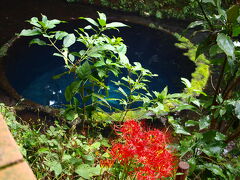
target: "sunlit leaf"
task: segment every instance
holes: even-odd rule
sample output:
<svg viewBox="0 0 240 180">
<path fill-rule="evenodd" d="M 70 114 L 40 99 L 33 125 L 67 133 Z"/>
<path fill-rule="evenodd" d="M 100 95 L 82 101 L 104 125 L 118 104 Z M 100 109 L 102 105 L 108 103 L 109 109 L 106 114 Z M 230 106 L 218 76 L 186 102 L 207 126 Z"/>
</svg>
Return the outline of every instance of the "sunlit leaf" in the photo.
<svg viewBox="0 0 240 180">
<path fill-rule="evenodd" d="M 234 46 L 232 39 L 228 36 L 222 33 L 220 33 L 219 35 L 218 33 L 217 39 L 217 43 L 220 48 L 224 51 L 227 56 L 235 57 L 234 52 L 235 49 Z"/>
<path fill-rule="evenodd" d="M 235 114 L 236 114 L 238 119 L 240 119 L 240 101 L 237 101 L 235 105 Z"/>
<path fill-rule="evenodd" d="M 129 26 L 120 22 L 111 22 L 113 23 L 109 23 L 105 26 L 108 28 L 117 28 L 121 27 L 125 27 Z"/>
<path fill-rule="evenodd" d="M 29 29 L 23 29 L 20 34 L 20 36 L 31 36 L 40 35 L 41 33 L 42 32 L 38 29 L 31 29 L 33 30 Z"/>
<path fill-rule="evenodd" d="M 68 34 L 65 38 L 64 36 L 63 45 L 65 47 L 69 47 L 75 43 L 76 42 L 76 38 L 74 34 Z"/>
<path fill-rule="evenodd" d="M 199 120 L 199 129 L 201 130 L 207 128 L 208 128 L 208 127 L 210 124 L 210 117 L 208 116 L 206 116 L 200 119 Z"/>
<path fill-rule="evenodd" d="M 34 44 L 42 45 L 46 45 L 48 44 L 44 41 L 39 39 L 40 38 L 36 38 L 32 40 L 31 40 L 29 44 L 31 45 Z"/>
<path fill-rule="evenodd" d="M 187 28 L 195 28 L 196 27 L 204 24 L 203 21 L 195 21 L 191 23 L 190 23 Z"/>
<path fill-rule="evenodd" d="M 81 17 L 78 19 L 83 19 L 87 21 L 93 25 L 98 27 L 99 26 L 97 22 L 91 18 L 87 18 Z"/>
</svg>

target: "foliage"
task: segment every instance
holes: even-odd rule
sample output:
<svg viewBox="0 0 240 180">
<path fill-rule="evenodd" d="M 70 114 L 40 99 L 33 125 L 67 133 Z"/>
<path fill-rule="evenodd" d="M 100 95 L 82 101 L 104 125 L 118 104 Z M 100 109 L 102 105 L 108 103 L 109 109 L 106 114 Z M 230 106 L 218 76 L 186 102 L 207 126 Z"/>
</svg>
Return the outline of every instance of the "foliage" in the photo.
<svg viewBox="0 0 240 180">
<path fill-rule="evenodd" d="M 240 76 L 239 71 L 239 65 L 240 63 L 238 51 L 239 52 L 238 41 L 233 39 L 239 35 L 238 29 L 240 28 L 238 20 L 239 15 L 239 5 L 235 5 L 225 11 L 225 10 L 221 8 L 221 1 L 212 1 L 209 3 L 216 7 L 216 14 L 212 15 L 207 15 L 204 10 L 203 13 L 206 14 L 202 16 L 203 20 L 196 22 L 191 23 L 190 26 L 191 27 L 198 25 L 202 26 L 206 31 L 209 31 L 209 35 L 198 47 L 196 54 L 197 57 L 203 52 L 207 54 L 210 58 L 210 63 L 213 65 L 217 65 L 221 66 L 221 70 L 217 84 L 215 89 L 214 96 L 210 100 L 211 106 L 207 107 L 212 110 L 212 117 L 211 128 L 213 129 L 217 128 L 220 130 L 229 123 L 227 119 L 235 119 L 234 121 L 239 122 L 238 116 L 235 115 L 234 109 L 237 105 L 239 97 L 234 91 L 238 85 Z M 231 103 L 232 107 L 228 108 Z M 230 109 L 229 113 L 226 112 Z M 227 131 L 221 131 L 225 133 Z"/>
<path fill-rule="evenodd" d="M 39 130 L 34 128 L 32 129 L 27 125 L 23 125 L 16 121 L 15 115 L 10 108 L 0 104 L 0 111 L 5 117 L 7 123 L 10 129 L 12 134 L 17 142 L 24 157 L 27 160 L 38 179 L 74 179 L 78 178 L 91 179 L 96 176 L 101 176 L 101 168 L 98 162 L 98 160 L 103 153 L 101 152 L 103 147 L 109 147 L 108 140 L 99 136 L 93 140 L 92 138 L 81 135 L 74 131 L 66 125 L 60 125 L 56 122 L 55 126 L 50 126 L 48 130 L 43 133 Z"/>
<path fill-rule="evenodd" d="M 193 9 L 196 8 L 196 3 L 192 2 L 191 1 L 191 0 L 160 0 L 144 0 L 140 1 L 136 0 L 121 0 L 117 1 L 111 0 L 101 0 L 99 1 L 89 0 L 84 1 L 90 4 L 94 4 L 104 6 L 110 8 L 128 12 L 136 12 L 144 16 L 154 16 L 157 18 L 169 18 L 173 17 L 182 19 L 190 16 L 195 15 Z M 75 2 L 82 2 L 79 0 L 65 0 L 70 3 Z"/>
<path fill-rule="evenodd" d="M 115 175 L 116 179 L 125 179 L 130 176 L 135 177 L 138 179 L 156 179 L 166 177 L 172 177 L 176 166 L 175 158 L 173 154 L 168 147 L 169 142 L 169 138 L 167 134 L 162 132 L 158 130 L 150 130 L 146 131 L 139 122 L 133 120 L 129 120 L 124 123 L 122 127 L 116 130 L 117 133 L 121 133 L 120 135 L 122 143 L 114 143 L 109 153 L 110 154 L 110 158 L 101 161 L 101 166 L 105 167 L 106 169 L 110 168 L 110 171 Z"/>
<path fill-rule="evenodd" d="M 238 38 L 240 34 L 239 5 L 234 5 L 226 10 L 221 5 L 221 0 L 195 0 L 192 5 L 200 7 L 196 12 L 201 12 L 199 20 L 190 24 L 188 28 L 202 27 L 201 32 L 208 32 L 208 36 L 197 48 L 186 39 L 176 35 L 181 41 L 176 46 L 191 49 L 186 54 L 198 64 L 197 73 L 193 74 L 194 78 L 191 82 L 184 78 L 182 80 L 186 87 L 185 93 L 169 94 L 167 87 L 161 92 L 149 92 L 146 83 L 154 74 L 144 68 L 138 63 L 130 64 L 126 56 L 126 47 L 123 43 L 121 38 L 109 37 L 104 34 L 105 30 L 114 29 L 126 26 L 121 23 L 107 23 L 105 14 L 99 13 L 99 17 L 96 21 L 90 18 L 79 18 L 87 21 L 91 24 L 76 31 L 78 35 L 52 29 L 62 21 L 56 20 L 49 20 L 43 14 L 41 21 L 33 17 L 29 22 L 33 25 L 33 29 L 23 30 L 20 35 L 27 36 L 41 35 L 47 39 L 35 39 L 30 43 L 36 43 L 40 45 L 48 45 L 54 47 L 59 53 L 54 54 L 63 58 L 67 72 L 74 74 L 75 79 L 67 88 L 65 94 L 66 99 L 69 103 L 64 113 L 66 120 L 77 121 L 93 120 L 95 114 L 104 114 L 103 107 L 105 106 L 115 112 L 121 112 L 114 117 L 124 120 L 132 109 L 132 104 L 139 103 L 142 108 L 154 114 L 155 118 L 167 117 L 178 143 L 176 146 L 180 160 L 186 160 L 191 165 L 189 178 L 194 179 L 235 179 L 240 172 L 239 165 L 239 152 L 240 122 L 240 100 L 239 87 L 240 77 L 239 68 L 240 62 L 239 43 Z M 136 121 L 127 121 L 120 130 L 121 136 L 120 142 L 115 143 L 109 153 L 105 153 L 101 158 L 106 158 L 102 163 L 104 173 L 97 170 L 100 166 L 94 160 L 84 159 L 85 155 L 94 157 L 94 153 L 100 146 L 101 137 L 97 139 L 97 148 L 87 151 L 84 147 L 91 148 L 92 143 L 88 144 L 84 137 L 74 133 L 66 136 L 69 132 L 75 132 L 75 125 L 68 129 L 63 125 L 50 128 L 45 135 L 38 136 L 34 141 L 38 148 L 40 142 L 42 147 L 53 148 L 59 156 L 49 158 L 56 164 L 43 163 L 40 167 L 44 166 L 49 172 L 62 177 L 69 176 L 57 174 L 61 171 L 52 169 L 50 167 L 60 167 L 56 162 L 60 163 L 62 169 L 66 168 L 72 176 L 87 173 L 88 177 L 98 175 L 109 178 L 112 173 L 115 177 L 125 179 L 130 172 L 132 178 L 141 178 L 149 175 L 156 177 L 156 168 L 160 176 L 171 176 L 170 171 L 161 173 L 157 162 L 163 163 L 158 153 L 162 154 L 161 158 L 165 158 L 166 167 L 173 168 L 173 157 L 167 146 L 165 134 L 157 130 L 144 131 Z M 206 83 L 209 72 L 206 64 L 214 67 L 219 66 L 221 70 L 212 96 L 208 95 L 201 90 Z M 127 75 L 114 82 L 118 88 L 117 92 L 121 94 L 122 98 L 116 99 L 108 98 L 108 88 L 105 82 L 110 73 L 118 77 L 123 69 L 127 71 Z M 70 148 L 67 154 L 76 158 L 79 152 L 82 158 L 81 164 L 77 164 L 78 171 L 74 165 L 69 167 L 64 164 L 62 150 Z M 84 44 L 85 48 L 76 52 L 71 52 L 71 47 L 76 41 Z M 192 119 L 179 117 L 179 112 L 185 113 L 187 109 L 194 112 Z M 109 104 L 114 99 L 122 104 L 124 111 L 122 112 Z M 67 145 L 72 137 L 79 151 Z M 60 141 L 65 143 L 55 143 L 50 140 L 52 136 Z M 123 7 L 132 1 L 119 1 Z M 231 3 L 224 1 L 224 7 L 228 7 Z M 61 41 L 62 47 L 58 47 L 57 41 Z M 88 33 L 88 29 L 95 33 Z M 76 136 L 80 143 L 76 143 Z M 149 159 L 158 161 L 153 163 Z M 193 95 L 202 95 L 197 98 Z M 43 136 L 48 137 L 43 141 Z M 141 4 L 141 10 L 145 4 Z M 155 138 L 160 140 L 156 143 Z M 114 116 L 105 115 L 110 118 Z M 128 125 L 130 129 L 124 127 Z M 198 33 L 197 28 L 195 34 Z"/>
<path fill-rule="evenodd" d="M 125 111 L 120 119 L 124 119 L 130 107 L 130 105 L 138 101 L 141 101 L 141 97 L 145 95 L 140 91 L 147 91 L 146 87 L 147 77 L 151 77 L 156 76 L 149 71 L 141 67 L 140 63 L 135 62 L 132 66 L 126 56 L 127 48 L 120 37 L 109 37 L 103 33 L 107 30 L 114 29 L 127 26 L 122 23 L 118 22 L 107 23 L 105 14 L 101 13 L 98 13 L 99 17 L 96 21 L 90 18 L 79 18 L 87 21 L 90 25 L 75 30 L 77 35 L 63 31 L 50 31 L 62 22 L 58 20 L 48 20 L 46 16 L 42 15 L 42 19 L 41 21 L 34 17 L 28 22 L 33 25 L 33 29 L 24 30 L 19 34 L 22 36 L 30 36 L 41 35 L 46 38 L 44 40 L 37 38 L 33 39 L 30 44 L 46 45 L 54 47 L 58 51 L 54 55 L 62 57 L 65 63 L 65 66 L 67 70 L 65 73 L 55 76 L 55 78 L 61 78 L 61 76 L 68 73 L 74 75 L 74 81 L 65 89 L 65 97 L 67 102 L 69 102 L 64 113 L 66 120 L 82 122 L 93 120 L 93 114 L 96 112 L 104 112 L 101 108 L 107 108 L 116 111 L 116 109 L 110 105 L 109 101 L 120 101 Z M 119 76 L 124 69 L 128 72 L 126 77 L 122 77 L 120 82 L 114 82 L 118 88 L 117 92 L 123 95 L 126 98 L 118 99 L 109 98 L 109 87 L 106 83 L 109 75 L 114 76 Z M 70 52 L 71 48 L 76 42 L 85 46 L 86 47 L 75 52 Z M 57 41 L 62 41 L 62 47 L 58 47 Z"/>
<path fill-rule="evenodd" d="M 200 25 L 203 29 L 194 33 L 195 34 L 203 31 L 208 32 L 208 37 L 202 42 L 198 46 L 196 53 L 196 59 L 204 54 L 208 57 L 210 66 L 219 66 L 221 69 L 214 91 L 213 96 L 209 95 L 198 100 L 194 100 L 198 108 L 194 110 L 200 118 L 196 118 L 196 120 L 182 120 L 173 117 L 169 117 L 169 121 L 172 125 L 176 134 L 180 135 L 180 144 L 177 146 L 180 152 L 180 158 L 188 161 L 191 167 L 190 172 L 190 178 L 196 178 L 204 179 L 208 178 L 229 179 L 235 179 L 240 173 L 239 164 L 239 149 L 237 149 L 237 141 L 240 135 L 239 130 L 239 110 L 238 112 L 239 94 L 238 90 L 239 82 L 239 52 L 238 42 L 236 39 L 239 35 L 239 5 L 234 5 L 225 11 L 221 6 L 221 1 L 217 0 L 212 0 L 208 1 L 197 1 L 202 13 L 199 20 L 190 24 L 188 28 L 193 28 Z M 233 160 L 234 157 L 238 160 Z"/>
<path fill-rule="evenodd" d="M 209 78 L 210 73 L 209 66 L 209 62 L 204 55 L 205 54 L 202 54 L 196 58 L 196 56 L 197 46 L 194 46 L 188 39 L 184 37 L 179 35 L 180 34 L 175 33 L 175 37 L 178 39 L 179 43 L 174 44 L 179 48 L 183 49 L 187 49 L 187 52 L 183 54 L 185 55 L 192 61 L 196 64 L 196 68 L 194 72 L 192 74 L 191 84 L 191 88 L 187 88 L 186 91 L 186 93 L 191 94 L 193 93 L 200 94 L 196 92 L 198 89 L 200 93 L 206 86 L 207 82 Z M 195 92 L 193 91 L 194 89 L 196 91 Z"/>
<path fill-rule="evenodd" d="M 239 162 L 231 161 L 234 155 L 229 153 L 227 149 L 227 145 L 225 141 L 227 136 L 216 130 L 209 130 L 210 120 L 209 116 L 205 116 L 207 117 L 203 117 L 197 121 L 193 120 L 188 120 L 184 122 L 179 119 L 174 119 L 173 117 L 169 117 L 169 122 L 173 125 L 176 134 L 181 134 L 181 138 L 180 143 L 176 146 L 179 151 L 179 155 L 181 159 L 187 161 L 190 165 L 190 172 L 189 178 L 200 179 L 210 178 L 229 179 L 235 179 L 238 174 L 240 173 Z"/>
</svg>

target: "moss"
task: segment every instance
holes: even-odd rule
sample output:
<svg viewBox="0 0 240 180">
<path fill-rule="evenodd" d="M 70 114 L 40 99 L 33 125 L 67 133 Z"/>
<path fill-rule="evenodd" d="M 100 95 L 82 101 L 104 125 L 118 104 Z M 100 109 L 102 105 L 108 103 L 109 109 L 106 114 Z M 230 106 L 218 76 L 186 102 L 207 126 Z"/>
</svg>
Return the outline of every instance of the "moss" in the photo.
<svg viewBox="0 0 240 180">
<path fill-rule="evenodd" d="M 6 45 L 3 45 L 0 49 L 0 57 L 3 57 L 7 55 L 7 52 L 9 47 L 5 44 Z"/>
<path fill-rule="evenodd" d="M 93 115 L 93 119 L 97 122 L 106 122 L 117 121 L 121 121 L 125 112 L 119 112 L 110 114 L 108 113 L 101 112 L 97 112 Z M 140 119 L 144 118 L 144 117 L 146 114 L 146 110 L 139 110 L 135 111 L 128 111 L 124 119 L 124 120 L 135 119 Z"/>
<path fill-rule="evenodd" d="M 0 48 L 0 58 L 6 56 L 7 54 L 7 50 L 8 52 L 9 47 L 11 47 L 14 42 L 18 37 L 19 36 L 15 36 L 11 39 L 1 47 Z"/>
<path fill-rule="evenodd" d="M 178 48 L 187 50 L 187 52 L 183 54 L 189 58 L 189 59 L 195 63 L 196 67 L 195 71 L 192 74 L 192 75 L 191 83 L 192 87 L 184 90 L 186 94 L 199 95 L 195 92 L 201 91 L 203 90 L 207 83 L 209 76 L 210 72 L 209 67 L 209 62 L 204 55 L 200 55 L 196 60 L 195 56 L 196 57 L 197 46 L 193 44 L 186 38 L 176 33 L 174 35 L 178 40 L 180 42 L 175 44 Z M 98 122 L 105 122 L 118 121 L 122 120 L 123 114 L 125 112 L 114 113 L 112 114 L 100 112 L 98 112 L 94 114 L 93 119 L 94 119 Z M 146 110 L 140 110 L 136 111 L 129 111 L 126 115 L 125 119 L 123 120 L 132 119 L 139 119 L 144 118 L 146 114 Z M 154 24 L 150 24 L 150 27 L 156 29 L 160 29 L 170 33 L 172 33 L 160 27 L 156 27 Z"/>
<path fill-rule="evenodd" d="M 184 37 L 179 35 L 180 34 L 174 33 L 175 37 L 179 40 L 179 43 L 174 44 L 179 48 L 183 49 L 187 49 L 187 52 L 183 54 L 187 56 L 188 56 L 190 60 L 194 62 L 196 64 L 196 68 L 195 72 L 192 73 L 192 77 L 191 81 L 192 87 L 188 89 L 185 90 L 187 94 L 191 94 L 197 91 L 202 91 L 206 85 L 210 74 L 209 66 L 209 62 L 203 54 L 201 55 L 197 58 L 196 57 L 197 46 L 193 45 L 188 39 Z"/>
</svg>

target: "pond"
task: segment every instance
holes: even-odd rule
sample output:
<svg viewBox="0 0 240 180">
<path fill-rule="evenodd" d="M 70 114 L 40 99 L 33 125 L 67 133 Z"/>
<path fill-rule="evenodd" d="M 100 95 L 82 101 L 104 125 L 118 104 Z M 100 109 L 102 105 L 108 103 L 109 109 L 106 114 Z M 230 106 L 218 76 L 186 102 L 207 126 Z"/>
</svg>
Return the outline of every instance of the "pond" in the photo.
<svg viewBox="0 0 240 180">
<path fill-rule="evenodd" d="M 55 80 L 52 77 L 64 71 L 63 59 L 51 55 L 56 51 L 54 49 L 49 47 L 36 45 L 30 46 L 28 44 L 31 38 L 24 37 L 17 40 L 9 50 L 8 55 L 6 58 L 6 74 L 9 81 L 19 94 L 28 99 L 40 104 L 56 107 L 60 107 L 65 103 L 64 90 L 69 83 L 71 82 L 73 77 L 68 76 Z M 131 28 L 123 28 L 118 31 L 114 30 L 107 35 L 121 36 L 124 40 L 124 42 L 128 47 L 127 55 L 131 63 L 132 62 L 140 62 L 144 68 L 148 69 L 153 73 L 160 75 L 152 79 L 151 83 L 149 83 L 150 90 L 160 91 L 167 85 L 170 93 L 181 92 L 183 88 L 180 78 L 183 77 L 191 80 L 191 74 L 195 69 L 195 64 L 182 54 L 185 52 L 174 45 L 177 41 L 171 34 L 161 31 L 149 28 L 138 24 L 127 23 Z M 74 21 L 67 25 L 63 25 L 61 29 L 68 31 L 77 27 L 78 23 Z M 111 98 L 119 95 L 115 92 L 116 88 L 109 80 Z M 72 47 L 76 49 L 81 47 Z M 116 102 L 110 102 L 116 104 Z"/>
</svg>

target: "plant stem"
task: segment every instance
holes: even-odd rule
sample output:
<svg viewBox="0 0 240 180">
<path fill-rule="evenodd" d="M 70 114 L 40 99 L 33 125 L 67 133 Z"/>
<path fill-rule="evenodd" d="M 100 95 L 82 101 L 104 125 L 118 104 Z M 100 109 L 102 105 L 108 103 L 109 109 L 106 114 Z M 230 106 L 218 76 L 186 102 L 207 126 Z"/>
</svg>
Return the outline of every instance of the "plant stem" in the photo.
<svg viewBox="0 0 240 180">
<path fill-rule="evenodd" d="M 211 30 L 214 31 L 214 28 L 207 16 L 205 11 L 204 10 L 204 9 L 200 1 L 198 0 L 197 1 L 197 2 L 200 8 L 202 13 L 204 16 L 204 17 L 208 24 Z"/>
<path fill-rule="evenodd" d="M 76 65 L 70 61 L 63 53 L 54 43 L 49 37 L 48 39 L 51 44 L 60 54 L 64 56 L 64 58 L 66 58 L 68 62 L 69 62 L 74 66 Z"/>
<path fill-rule="evenodd" d="M 227 57 L 225 57 L 221 71 L 220 76 L 218 80 L 217 86 L 215 92 L 214 97 L 212 102 L 212 106 L 217 104 L 216 99 L 219 92 L 221 83 L 223 78 L 225 69 L 227 62 Z M 213 114 L 212 117 L 210 128 L 213 129 L 216 127 L 217 120 L 218 119 L 214 118 L 214 111 L 215 113 L 214 109 L 212 113 Z"/>
<path fill-rule="evenodd" d="M 213 100 L 212 105 L 216 105 L 216 99 L 219 92 L 221 83 L 223 78 L 225 69 L 227 62 L 227 57 L 225 57 L 222 67 L 220 75 L 218 80 L 217 85 L 214 96 Z"/>
<path fill-rule="evenodd" d="M 240 77 L 238 77 L 238 78 L 231 82 L 231 83 L 228 89 L 225 93 L 223 99 L 224 97 L 224 100 L 228 98 L 231 93 L 240 81 Z"/>
<path fill-rule="evenodd" d="M 228 143 L 233 140 L 239 137 L 240 137 L 240 128 L 236 131 L 237 132 L 228 137 L 229 138 L 225 141 Z"/>
<path fill-rule="evenodd" d="M 225 125 L 225 127 L 222 131 L 223 134 L 227 134 L 228 129 L 230 128 L 234 121 L 233 117 L 231 120 L 227 125 L 226 127 Z"/>
</svg>

